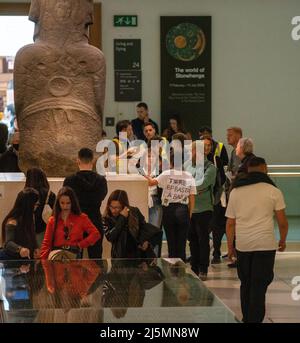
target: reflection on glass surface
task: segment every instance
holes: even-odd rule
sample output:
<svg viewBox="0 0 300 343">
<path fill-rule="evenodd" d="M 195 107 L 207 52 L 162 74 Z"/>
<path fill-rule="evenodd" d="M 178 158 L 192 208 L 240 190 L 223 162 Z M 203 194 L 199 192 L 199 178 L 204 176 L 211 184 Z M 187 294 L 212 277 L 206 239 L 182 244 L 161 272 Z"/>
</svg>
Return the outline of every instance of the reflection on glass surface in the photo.
<svg viewBox="0 0 300 343">
<path fill-rule="evenodd" d="M 38 322 L 42 323 L 65 322 L 91 322 L 95 323 L 124 322 L 151 322 L 155 323 L 178 322 L 235 322 L 234 315 L 219 299 L 215 297 L 181 260 L 173 259 L 142 260 L 134 259 L 116 259 L 114 260 L 75 260 L 66 262 L 54 261 L 3 261 L 1 265 L 0 280 L 1 320 L 5 322 Z"/>
</svg>

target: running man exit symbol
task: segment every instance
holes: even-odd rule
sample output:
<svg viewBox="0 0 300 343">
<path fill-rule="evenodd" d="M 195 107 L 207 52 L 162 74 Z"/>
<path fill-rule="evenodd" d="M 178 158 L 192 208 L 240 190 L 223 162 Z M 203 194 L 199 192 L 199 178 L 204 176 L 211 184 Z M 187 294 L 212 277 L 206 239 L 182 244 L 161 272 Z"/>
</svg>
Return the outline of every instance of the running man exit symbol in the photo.
<svg viewBox="0 0 300 343">
<path fill-rule="evenodd" d="M 137 15 L 114 15 L 114 26 L 117 27 L 136 27 L 137 25 Z"/>
</svg>

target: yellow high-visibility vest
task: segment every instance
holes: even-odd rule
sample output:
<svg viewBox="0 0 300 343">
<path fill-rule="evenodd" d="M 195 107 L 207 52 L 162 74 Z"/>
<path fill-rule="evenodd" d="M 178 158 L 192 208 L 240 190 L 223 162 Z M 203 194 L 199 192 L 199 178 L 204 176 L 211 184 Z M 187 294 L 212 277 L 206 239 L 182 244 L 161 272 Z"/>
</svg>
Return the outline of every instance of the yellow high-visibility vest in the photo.
<svg viewBox="0 0 300 343">
<path fill-rule="evenodd" d="M 221 155 L 222 149 L 224 144 L 222 142 L 218 142 L 217 146 L 215 150 L 214 157 L 220 157 Z"/>
<path fill-rule="evenodd" d="M 120 141 L 119 138 L 113 138 L 113 140 L 112 140 L 118 147 L 118 152 L 116 156 L 116 173 L 119 173 L 121 168 L 121 166 L 120 165 L 122 160 L 119 159 L 119 156 L 123 154 L 127 148 L 127 142 Z"/>
</svg>

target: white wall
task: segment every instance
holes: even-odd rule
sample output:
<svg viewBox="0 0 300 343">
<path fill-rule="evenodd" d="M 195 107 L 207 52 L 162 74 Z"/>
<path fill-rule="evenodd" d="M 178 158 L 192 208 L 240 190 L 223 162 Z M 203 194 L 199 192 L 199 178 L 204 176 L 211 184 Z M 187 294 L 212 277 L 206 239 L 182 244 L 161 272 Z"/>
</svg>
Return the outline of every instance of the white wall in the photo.
<svg viewBox="0 0 300 343">
<path fill-rule="evenodd" d="M 300 41 L 291 40 L 291 18 L 300 14 L 300 2 L 296 0 L 195 0 L 127 0 L 103 0 L 103 48 L 107 61 L 108 73 L 105 115 L 116 115 L 122 111 L 124 117 L 134 118 L 135 103 L 114 103 L 113 54 L 113 38 L 142 38 L 143 98 L 151 107 L 152 117 L 159 122 L 160 108 L 160 15 L 212 15 L 212 126 L 216 138 L 226 141 L 226 128 L 234 124 L 244 128 L 245 136 L 252 136 L 255 141 L 257 154 L 265 156 L 269 163 L 300 163 L 300 152 L 298 148 L 298 129 L 300 125 L 300 99 L 299 95 L 300 67 Z M 138 28 L 114 28 L 112 22 L 113 14 L 138 14 Z"/>
<path fill-rule="evenodd" d="M 256 144 L 256 153 L 265 157 L 269 163 L 300 164 L 300 152 L 298 146 L 298 137 L 300 101 L 298 79 L 300 80 L 300 41 L 291 40 L 291 19 L 300 14 L 300 0 L 128 0 L 102 0 L 102 5 L 103 31 L 103 49 L 107 62 L 107 81 L 105 111 L 105 116 L 115 116 L 116 120 L 135 117 L 135 103 L 118 103 L 114 101 L 113 38 L 140 38 L 142 42 L 142 57 L 143 101 L 149 103 L 153 120 L 160 121 L 160 16 L 171 15 L 183 16 L 212 15 L 212 124 L 215 138 L 226 141 L 226 127 L 233 125 L 241 126 L 244 130 L 244 135 L 253 137 Z M 113 28 L 113 14 L 138 14 L 138 28 Z M 110 135 L 114 135 L 114 129 L 106 129 Z M 122 117 L 117 115 L 123 113 Z"/>
</svg>

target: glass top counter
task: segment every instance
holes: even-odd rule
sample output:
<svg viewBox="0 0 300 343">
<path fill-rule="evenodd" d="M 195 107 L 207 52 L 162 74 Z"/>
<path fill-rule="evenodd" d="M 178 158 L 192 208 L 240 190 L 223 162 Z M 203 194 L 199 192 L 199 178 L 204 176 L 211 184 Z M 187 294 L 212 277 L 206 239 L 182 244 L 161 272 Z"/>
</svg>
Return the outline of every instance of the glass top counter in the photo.
<svg viewBox="0 0 300 343">
<path fill-rule="evenodd" d="M 140 260 L 134 259 L 110 259 L 106 260 L 39 261 L 1 261 L 0 266 L 0 321 L 5 323 L 169 323 L 183 323 L 236 322 L 234 315 L 204 284 L 181 260 L 173 259 Z"/>
</svg>

